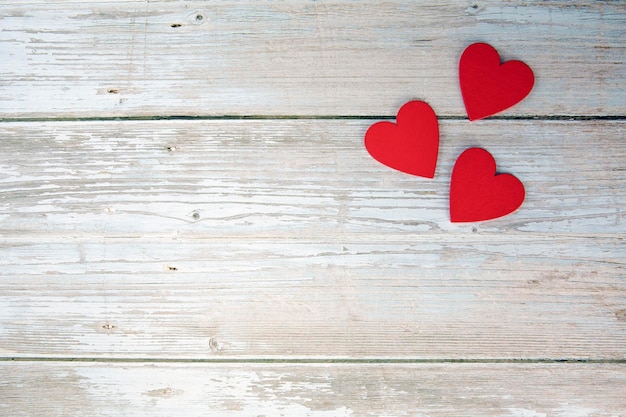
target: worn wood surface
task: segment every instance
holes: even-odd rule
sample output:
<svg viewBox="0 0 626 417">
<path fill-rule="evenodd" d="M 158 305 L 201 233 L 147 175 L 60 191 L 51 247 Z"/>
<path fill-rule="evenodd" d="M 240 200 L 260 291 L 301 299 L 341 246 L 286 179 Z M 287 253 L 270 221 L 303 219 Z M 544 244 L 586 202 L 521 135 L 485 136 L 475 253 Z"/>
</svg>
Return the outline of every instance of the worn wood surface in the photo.
<svg viewBox="0 0 626 417">
<path fill-rule="evenodd" d="M 626 400 L 622 394 L 626 378 L 621 365 L 611 364 L 392 364 L 226 364 L 70 363 L 6 363 L 0 363 L 1 383 L 0 411 L 9 409 L 14 417 L 60 415 L 83 416 L 239 416 L 311 416 L 334 417 L 371 416 L 428 416 L 433 417 L 464 416 L 552 416 L 565 417 L 582 416 L 605 417 L 621 416 L 626 408 Z M 38 393 L 37 398 L 24 398 L 24 392 Z"/>
<path fill-rule="evenodd" d="M 0 275 L 0 416 L 156 415 L 347 416 L 624 416 L 626 367 L 626 222 L 626 178 L 624 35 L 625 2 L 440 2 L 366 1 L 204 2 L 205 1 L 5 1 L 0 4 Z M 414 97 L 428 101 L 441 118 L 441 148 L 435 179 L 427 180 L 392 171 L 370 158 L 362 144 L 364 132 L 380 115 L 393 116 L 401 104 Z M 537 83 L 530 97 L 495 120 L 467 122 L 455 73 L 462 48 L 477 40 L 494 44 L 506 59 L 522 59 L 534 69 Z M 500 171 L 513 173 L 525 183 L 527 199 L 517 212 L 492 222 L 451 224 L 447 213 L 449 178 L 456 157 L 469 146 L 483 146 L 495 156 Z"/>
<path fill-rule="evenodd" d="M 215 355 L 257 357 L 346 356 L 440 358 L 624 358 L 626 338 L 623 310 L 626 297 L 624 235 L 626 142 L 614 140 L 623 135 L 623 122 L 495 121 L 475 126 L 476 136 L 467 137 L 467 121 L 443 121 L 440 126 L 445 135 L 437 178 L 428 181 L 389 170 L 368 156 L 362 145 L 363 133 L 373 120 L 233 121 L 162 121 L 7 123 L 0 127 L 7 147 L 23 149 L 0 164 L 3 199 L 0 205 L 0 261 L 2 349 L 5 355 L 70 356 L 114 355 L 207 358 Z M 448 174 L 457 155 L 469 144 L 489 148 L 504 171 L 515 173 L 527 186 L 528 197 L 521 210 L 500 220 L 478 224 L 451 224 L 448 219 Z"/>
<path fill-rule="evenodd" d="M 623 91 L 626 8 L 623 2 L 572 1 L 419 1 L 219 1 L 58 1 L 36 2 L 5 0 L 0 5 L 0 54 L 0 117 L 80 117 L 144 115 L 394 115 L 399 106 L 413 97 L 428 101 L 440 115 L 466 116 L 458 89 L 457 68 L 459 56 L 467 44 L 478 41 L 491 42 L 506 59 L 523 59 L 537 72 L 537 84 L 531 96 L 505 114 L 510 115 L 623 115 L 624 109 Z"/>
</svg>

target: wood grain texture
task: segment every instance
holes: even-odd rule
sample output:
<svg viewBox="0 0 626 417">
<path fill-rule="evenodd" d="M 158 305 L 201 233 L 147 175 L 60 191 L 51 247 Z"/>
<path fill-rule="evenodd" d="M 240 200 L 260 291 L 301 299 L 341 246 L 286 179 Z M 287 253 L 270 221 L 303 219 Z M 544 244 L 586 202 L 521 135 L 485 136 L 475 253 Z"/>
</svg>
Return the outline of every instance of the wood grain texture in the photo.
<svg viewBox="0 0 626 417">
<path fill-rule="evenodd" d="M 440 233 L 472 231 L 473 225 L 450 224 L 448 212 L 449 176 L 457 156 L 469 146 L 485 147 L 494 155 L 499 171 L 513 173 L 528 187 L 523 209 L 508 217 L 479 225 L 481 232 L 555 234 L 597 236 L 618 236 L 626 231 L 623 208 L 626 202 L 623 171 L 626 152 L 624 121 L 569 122 L 559 121 L 487 121 L 470 124 L 464 121 L 441 121 L 442 141 L 435 180 L 400 174 L 371 159 L 363 145 L 364 132 L 375 120 L 246 120 L 242 121 L 187 121 L 4 123 L 0 127 L 3 144 L 12 151 L 0 155 L 0 181 L 2 196 L 0 232 L 8 236 L 55 234 L 65 237 L 87 235 L 130 237 L 150 235 L 172 236 L 183 233 L 192 236 L 339 236 L 343 233 L 365 233 L 377 237 L 392 233 Z"/>
<path fill-rule="evenodd" d="M 626 143 L 615 139 L 623 136 L 624 122 L 488 121 L 471 125 L 474 134 L 468 138 L 468 121 L 443 121 L 439 173 L 432 181 L 386 169 L 367 155 L 361 140 L 371 121 L 297 120 L 185 121 L 3 123 L 0 133 L 15 153 L 2 157 L 0 208 L 0 344 L 3 356 L 63 357 L 143 357 L 192 358 L 231 357 L 568 358 L 623 359 L 626 353 L 624 216 Z M 489 223 L 450 224 L 447 209 L 448 174 L 457 155 L 469 145 L 487 147 L 494 155 L 502 171 L 512 172 L 526 183 L 528 199 L 517 213 Z"/>
<path fill-rule="evenodd" d="M 533 239 L 501 240 L 459 239 L 452 241 L 374 242 L 288 240 L 227 242 L 199 240 L 192 244 L 168 240 L 158 243 L 133 240 L 67 241 L 15 244 L 2 250 L 10 262 L 2 266 L 0 312 L 2 356 L 55 357 L 113 357 L 206 358 L 269 357 L 273 358 L 326 357 L 442 358 L 566 358 L 621 359 L 625 358 L 626 326 L 624 319 L 623 245 L 614 239 Z M 528 254 L 516 256 L 505 251 L 508 247 L 531 246 Z M 594 253 L 614 253 L 609 260 L 593 259 Z M 556 253 L 579 254 L 562 261 Z"/>
<path fill-rule="evenodd" d="M 281 365 L 131 364 L 15 363 L 0 363 L 0 409 L 5 415 L 34 417 L 41 416 L 186 416 L 303 416 L 328 417 L 377 416 L 503 416 L 607 417 L 624 416 L 626 401 L 622 393 L 626 378 L 623 365 L 606 364 L 463 364 L 375 365 Z"/>
<path fill-rule="evenodd" d="M 474 1 L 359 1 L 217 2 L 195 1 L 51 1 L 34 3 L 21 1 L 3 1 L 0 7 L 0 117 L 82 117 L 148 115 L 394 115 L 402 103 L 415 98 L 428 101 L 439 115 L 466 116 L 457 81 L 457 62 L 465 46 L 477 41 L 490 42 L 501 52 L 503 59 L 522 59 L 536 71 L 536 86 L 529 97 L 504 115 L 624 115 L 624 44 L 626 21 L 626 5 L 622 2 L 570 1 Z"/>
<path fill-rule="evenodd" d="M 612 417 L 625 415 L 626 345 L 626 230 L 625 53 L 626 3 L 619 1 L 328 1 L 72 0 L 37 2 L 7 0 L 0 3 L 0 319 L 0 415 L 15 416 L 413 416 Z M 397 111 L 410 98 L 428 101 L 440 117 L 441 149 L 435 179 L 425 180 L 396 172 L 377 163 L 365 151 L 362 138 L 370 124 Z M 497 119 L 467 123 L 457 79 L 458 59 L 466 46 L 479 40 L 494 45 L 505 60 L 520 59 L 532 66 L 537 81 L 531 95 Z M 526 185 L 527 199 L 516 213 L 487 223 L 451 224 L 448 215 L 449 176 L 456 157 L 469 146 L 484 147 L 494 155 L 500 171 L 514 174 Z"/>
</svg>

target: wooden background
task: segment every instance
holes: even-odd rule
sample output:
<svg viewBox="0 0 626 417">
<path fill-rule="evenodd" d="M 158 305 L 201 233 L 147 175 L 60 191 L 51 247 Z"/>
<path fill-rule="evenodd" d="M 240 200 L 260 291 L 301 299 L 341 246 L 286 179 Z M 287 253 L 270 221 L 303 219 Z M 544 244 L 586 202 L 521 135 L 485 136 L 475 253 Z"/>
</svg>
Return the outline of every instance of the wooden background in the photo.
<svg viewBox="0 0 626 417">
<path fill-rule="evenodd" d="M 2 0 L 0 14 L 0 415 L 13 416 L 626 416 L 626 229 L 625 52 L 626 4 L 621 1 L 357 1 L 45 1 Z M 451 224 L 448 217 L 449 176 L 456 157 L 469 146 L 481 146 L 492 152 L 501 170 L 515 174 L 526 185 L 527 199 L 516 213 L 487 223 Z M 393 118 L 400 105 L 412 99 L 426 100 L 440 116 L 441 148 L 435 179 L 427 180 L 393 171 L 371 159 L 363 146 L 364 131 L 375 121 Z M 465 46 L 477 41 L 492 43 L 505 59 L 522 59 L 534 69 L 537 83 L 527 100 L 494 118 L 468 123 L 458 86 L 458 60 Z"/>
</svg>

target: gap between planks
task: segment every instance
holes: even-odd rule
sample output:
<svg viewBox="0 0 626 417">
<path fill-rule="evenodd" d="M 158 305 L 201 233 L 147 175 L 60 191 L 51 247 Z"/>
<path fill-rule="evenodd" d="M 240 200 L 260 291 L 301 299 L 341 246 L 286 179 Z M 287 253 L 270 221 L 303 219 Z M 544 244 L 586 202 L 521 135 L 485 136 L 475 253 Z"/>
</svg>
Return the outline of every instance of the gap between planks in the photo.
<svg viewBox="0 0 626 417">
<path fill-rule="evenodd" d="M 85 357 L 0 357 L 0 362 L 62 362 L 85 363 L 187 363 L 210 364 L 291 364 L 295 365 L 304 364 L 320 365 L 327 364 L 347 365 L 386 364 L 392 365 L 407 364 L 548 364 L 552 363 L 593 364 L 626 364 L 626 358 L 618 359 L 578 358 L 489 358 L 485 359 L 459 358 L 440 358 L 436 359 L 404 358 L 211 358 L 177 358 L 179 359 L 148 357 L 139 358 Z"/>
<path fill-rule="evenodd" d="M 0 123 L 56 122 L 71 122 L 146 121 L 193 120 L 292 120 L 379 120 L 394 120 L 397 115 L 158 115 L 160 116 L 86 117 L 30 117 L 0 118 Z M 490 116 L 487 120 L 514 121 L 525 120 L 548 121 L 626 121 L 626 115 L 521 115 L 519 116 Z M 458 116 L 442 115 L 437 117 L 438 120 L 468 120 L 468 117 Z"/>
</svg>

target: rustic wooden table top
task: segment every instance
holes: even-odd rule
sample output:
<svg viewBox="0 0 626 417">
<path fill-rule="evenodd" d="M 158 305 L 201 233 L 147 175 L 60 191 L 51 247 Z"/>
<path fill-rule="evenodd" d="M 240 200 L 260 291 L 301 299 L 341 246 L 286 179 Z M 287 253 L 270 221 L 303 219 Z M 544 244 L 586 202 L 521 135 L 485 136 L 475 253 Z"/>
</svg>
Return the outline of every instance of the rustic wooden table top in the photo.
<svg viewBox="0 0 626 417">
<path fill-rule="evenodd" d="M 0 271 L 0 416 L 626 416 L 626 139 L 626 4 L 622 1 L 332 1 L 62 0 L 46 1 L 4 0 L 0 6 Z M 502 171 L 514 173 L 524 184 L 527 196 L 520 210 L 488 222 L 450 223 L 448 209 L 450 173 L 458 154 L 472 145 L 490 150 Z M 438 114 L 441 143 L 435 179 L 427 180 L 388 169 L 369 156 L 362 141 L 368 127 L 379 120 L 392 120 L 401 104 L 414 99 L 427 101 Z M 458 59 L 467 45 L 486 41 L 498 49 L 503 60 L 522 59 L 535 71 L 535 88 L 524 101 L 497 116 L 469 123 L 458 84 Z"/>
</svg>

